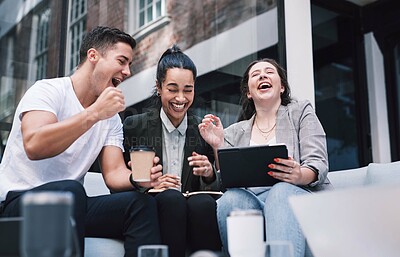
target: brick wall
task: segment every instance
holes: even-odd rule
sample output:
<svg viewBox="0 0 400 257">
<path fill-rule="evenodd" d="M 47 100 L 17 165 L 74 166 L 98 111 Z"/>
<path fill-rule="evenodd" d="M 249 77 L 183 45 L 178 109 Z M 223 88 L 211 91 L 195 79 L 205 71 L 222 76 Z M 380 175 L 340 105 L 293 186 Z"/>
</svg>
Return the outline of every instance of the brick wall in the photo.
<svg viewBox="0 0 400 257">
<path fill-rule="evenodd" d="M 198 43 L 215 36 L 229 29 L 234 27 L 247 20 L 254 17 L 258 14 L 265 12 L 276 6 L 276 0 L 236 1 L 238 0 L 211 0 L 193 1 L 167 0 L 167 12 L 171 19 L 170 23 L 145 37 L 137 44 L 132 71 L 135 73 L 155 65 L 163 52 L 174 43 L 178 44 L 182 50 L 187 49 Z"/>
<path fill-rule="evenodd" d="M 125 4 L 125 0 L 115 0 L 111 1 L 105 0 L 88 0 L 87 3 L 88 12 L 87 15 L 87 26 L 88 30 L 89 30 L 96 26 L 101 25 L 119 28 L 120 29 L 124 29 L 124 22 Z"/>
<path fill-rule="evenodd" d="M 215 36 L 247 20 L 276 6 L 276 0 L 199 0 L 167 0 L 167 13 L 171 20 L 168 24 L 146 36 L 139 41 L 135 50 L 134 62 L 132 68 L 132 74 L 137 73 L 156 64 L 162 53 L 174 43 L 178 44 L 182 50 L 188 49 L 198 43 Z M 22 95 L 27 86 L 27 80 L 29 68 L 29 61 L 30 51 L 35 51 L 31 47 L 32 17 L 34 11 L 28 14 L 10 33 L 15 40 L 14 53 L 14 75 L 7 74 L 18 81 L 17 90 L 17 98 Z M 125 20 L 126 0 L 87 0 L 87 30 L 99 25 L 105 25 L 122 29 L 126 27 Z M 66 51 L 66 48 L 60 49 L 61 26 L 62 6 L 62 1 L 56 1 L 42 0 L 36 11 L 42 6 L 49 6 L 51 10 L 49 38 L 47 78 L 58 76 L 60 51 Z M 2 38 L 0 52 L 6 52 L 6 38 Z M 0 64 L 0 77 L 5 75 L 5 62 Z"/>
<path fill-rule="evenodd" d="M 51 11 L 50 20 L 49 33 L 48 54 L 48 58 L 47 62 L 48 62 L 46 73 L 48 78 L 56 77 L 58 75 L 60 51 L 66 51 L 66 49 L 60 49 L 60 43 L 61 31 L 60 29 L 62 21 L 61 22 L 62 12 L 62 1 L 49 1 L 49 7 Z"/>
</svg>

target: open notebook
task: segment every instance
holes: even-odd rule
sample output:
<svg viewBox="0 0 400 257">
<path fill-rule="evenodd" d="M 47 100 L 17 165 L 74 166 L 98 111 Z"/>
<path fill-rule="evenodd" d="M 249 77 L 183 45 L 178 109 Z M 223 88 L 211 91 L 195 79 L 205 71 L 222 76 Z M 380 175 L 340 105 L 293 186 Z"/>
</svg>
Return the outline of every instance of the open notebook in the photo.
<svg viewBox="0 0 400 257">
<path fill-rule="evenodd" d="M 309 245 L 315 257 L 347 257 L 351 256 L 358 257 L 396 257 L 400 256 L 400 185 L 395 186 L 370 186 L 359 188 L 335 190 L 293 197 L 289 199 L 291 205 L 298 220 Z"/>
</svg>

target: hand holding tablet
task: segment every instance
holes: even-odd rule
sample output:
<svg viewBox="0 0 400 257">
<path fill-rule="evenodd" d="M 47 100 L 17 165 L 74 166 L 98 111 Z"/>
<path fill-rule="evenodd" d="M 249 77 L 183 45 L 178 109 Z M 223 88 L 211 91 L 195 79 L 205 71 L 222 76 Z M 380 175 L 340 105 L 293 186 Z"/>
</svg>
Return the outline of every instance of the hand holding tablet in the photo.
<svg viewBox="0 0 400 257">
<path fill-rule="evenodd" d="M 288 158 L 288 153 L 286 145 L 280 144 L 276 145 L 267 145 L 242 147 L 224 148 L 218 149 L 218 154 L 220 169 L 222 183 L 225 188 L 246 187 L 271 186 L 281 181 L 270 176 L 267 172 L 271 170 L 268 166 L 269 164 L 274 163 L 274 158 Z"/>
</svg>

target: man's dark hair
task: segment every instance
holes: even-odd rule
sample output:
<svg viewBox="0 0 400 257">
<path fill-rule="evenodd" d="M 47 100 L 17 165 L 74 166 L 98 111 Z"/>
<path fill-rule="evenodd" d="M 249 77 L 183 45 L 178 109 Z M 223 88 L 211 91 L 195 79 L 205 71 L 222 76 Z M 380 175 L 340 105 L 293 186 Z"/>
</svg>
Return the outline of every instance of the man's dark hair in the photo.
<svg viewBox="0 0 400 257">
<path fill-rule="evenodd" d="M 79 64 L 80 65 L 86 60 L 87 56 L 87 52 L 90 48 L 94 48 L 102 54 L 109 48 L 112 47 L 119 42 L 128 43 L 133 49 L 136 45 L 135 40 L 128 34 L 116 28 L 113 28 L 101 26 L 98 26 L 93 29 L 87 33 L 83 39 L 80 49 L 79 55 L 80 59 Z"/>
</svg>

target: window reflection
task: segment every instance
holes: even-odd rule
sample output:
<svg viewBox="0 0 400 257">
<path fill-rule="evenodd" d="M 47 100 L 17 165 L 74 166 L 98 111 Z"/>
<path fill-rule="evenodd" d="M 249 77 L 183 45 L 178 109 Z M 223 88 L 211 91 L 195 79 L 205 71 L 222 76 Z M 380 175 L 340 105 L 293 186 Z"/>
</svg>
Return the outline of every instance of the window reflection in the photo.
<svg viewBox="0 0 400 257">
<path fill-rule="evenodd" d="M 354 58 L 353 51 L 355 42 L 354 35 L 354 21 L 350 18 L 318 6 L 312 5 L 314 68 L 316 111 L 319 117 L 327 135 L 328 150 L 330 170 L 337 170 L 359 166 L 357 132 L 356 126 L 357 122 L 356 110 L 354 68 Z"/>
<path fill-rule="evenodd" d="M 400 134 L 400 123 L 399 125 L 400 117 L 400 104 L 398 100 L 399 98 L 400 100 L 400 37 L 397 37 L 397 42 L 394 47 L 393 51 L 394 71 L 393 69 L 394 77 L 394 86 L 396 94 L 397 97 L 393 98 L 395 99 L 394 104 L 396 107 L 395 115 L 396 119 L 391 121 L 392 125 L 392 127 L 394 127 L 396 131 L 395 131 L 391 133 L 396 134 L 393 137 L 397 138 L 397 142 L 399 142 Z M 399 149 L 399 145 L 396 145 L 392 148 Z M 399 159 L 398 155 L 396 158 Z M 392 140 L 392 142 L 394 141 L 396 140 Z"/>
<path fill-rule="evenodd" d="M 67 65 L 68 69 L 67 74 L 72 73 L 78 64 L 79 60 L 79 50 L 81 42 L 86 30 L 86 24 L 87 4 L 87 0 L 72 0 L 71 3 L 70 19 L 69 32 L 69 64 Z"/>
<path fill-rule="evenodd" d="M 138 43 L 132 68 L 133 78 L 123 83 L 134 89 L 127 92 L 126 99 L 140 95 L 141 99 L 129 102 L 128 112 L 140 112 L 150 96 L 140 94 L 151 90 L 154 85 L 154 73 L 147 72 L 156 66 L 161 53 L 175 42 L 195 61 L 200 73 L 196 84 L 196 101 L 193 107 L 194 111 L 200 116 L 210 112 L 218 114 L 226 127 L 239 119 L 240 104 L 239 81 L 247 65 L 255 59 L 266 57 L 278 59 L 278 37 L 276 0 L 253 0 L 239 1 L 235 0 L 191 1 L 171 1 L 166 5 L 167 0 L 126 0 L 104 1 L 70 0 L 68 9 L 64 8 L 61 1 L 41 0 L 29 5 L 33 1 L 23 1 L 3 0 L 2 3 L 15 2 L 9 12 L 25 15 L 20 20 L 0 31 L 2 60 L 0 67 L 0 122 L 11 123 L 16 105 L 25 92 L 37 79 L 55 77 L 59 75 L 58 68 L 65 69 L 65 75 L 71 74 L 78 64 L 80 43 L 86 31 L 98 25 L 105 25 L 126 28 L 127 32 L 134 36 Z M 61 63 L 60 53 L 65 53 L 65 63 Z M 61 42 L 60 36 L 66 34 L 66 42 Z M 0 140 L 5 143 L 7 136 L 2 136 Z M 60 18 L 65 11 L 65 21 Z"/>
<path fill-rule="evenodd" d="M 48 55 L 47 56 L 48 48 L 49 29 L 50 11 L 49 7 L 43 11 L 43 12 L 39 14 L 39 22 L 37 31 L 36 52 L 35 63 L 36 61 L 36 80 L 46 78 L 47 63 Z"/>
<path fill-rule="evenodd" d="M 134 37 L 138 39 L 137 49 L 146 49 L 146 53 L 136 51 L 132 67 L 133 78 L 126 80 L 126 92 L 129 97 L 135 98 L 124 116 L 140 112 L 152 104 L 152 100 L 145 97 L 139 97 L 134 88 L 139 81 L 143 85 L 145 90 L 150 94 L 154 83 L 154 76 L 149 71 L 149 75 L 143 74 L 142 70 L 154 69 L 157 62 L 162 52 L 174 43 L 178 44 L 194 61 L 199 71 L 196 83 L 196 95 L 194 104 L 192 108 L 199 117 L 209 113 L 214 113 L 220 116 L 224 125 L 227 126 L 237 121 L 240 114 L 240 94 L 239 87 L 240 79 L 248 64 L 255 59 L 266 57 L 278 59 L 277 48 L 278 38 L 276 1 L 261 1 L 257 0 L 245 1 L 230 1 L 208 1 L 180 2 L 168 10 L 171 20 L 166 24 L 142 36 L 142 32 L 145 28 L 135 31 Z"/>
<path fill-rule="evenodd" d="M 134 7 L 136 6 L 131 14 L 135 17 L 138 17 L 139 20 L 136 29 L 138 29 L 152 22 L 162 16 L 162 14 L 166 12 L 165 11 L 161 9 L 165 6 L 165 0 L 130 0 L 134 2 L 129 3 Z"/>
</svg>

